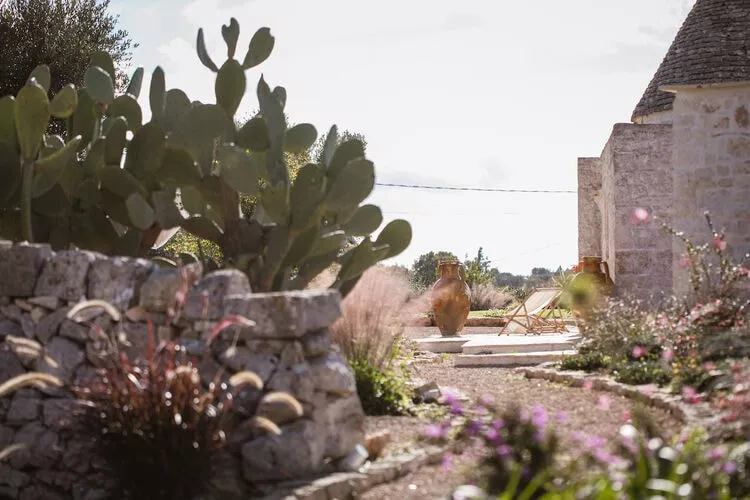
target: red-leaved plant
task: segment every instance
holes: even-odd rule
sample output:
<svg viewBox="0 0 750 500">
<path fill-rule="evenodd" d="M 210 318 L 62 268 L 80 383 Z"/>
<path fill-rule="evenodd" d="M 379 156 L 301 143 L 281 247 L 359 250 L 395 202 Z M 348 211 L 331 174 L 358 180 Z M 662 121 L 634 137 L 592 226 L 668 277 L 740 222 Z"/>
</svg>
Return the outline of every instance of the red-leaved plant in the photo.
<svg viewBox="0 0 750 500">
<path fill-rule="evenodd" d="M 240 390 L 262 391 L 263 383 L 255 373 L 247 371 L 237 373 L 225 380 L 220 370 L 206 387 L 203 382 L 197 359 L 188 355 L 184 347 L 171 341 L 155 347 L 152 323 L 148 317 L 148 343 L 144 362 L 130 360 L 124 352 L 118 350 L 116 340 L 110 339 L 105 368 L 98 370 L 96 378 L 71 389 L 79 402 L 77 420 L 79 434 L 92 440 L 95 455 L 107 465 L 118 485 L 115 498 L 190 499 L 211 493 L 216 477 L 227 471 L 217 470 L 224 462 L 218 459 L 227 447 L 229 434 L 237 425 L 241 425 L 243 434 L 280 434 L 280 429 L 273 421 L 258 415 L 240 424 L 230 412 L 233 399 Z M 293 397 L 270 392 L 259 404 L 269 397 L 275 405 L 284 404 L 298 418 L 303 410 Z M 220 323 L 221 328 L 244 321 L 233 318 Z M 98 328 L 100 336 L 107 338 L 107 334 Z M 214 330 L 212 338 L 219 333 Z"/>
</svg>

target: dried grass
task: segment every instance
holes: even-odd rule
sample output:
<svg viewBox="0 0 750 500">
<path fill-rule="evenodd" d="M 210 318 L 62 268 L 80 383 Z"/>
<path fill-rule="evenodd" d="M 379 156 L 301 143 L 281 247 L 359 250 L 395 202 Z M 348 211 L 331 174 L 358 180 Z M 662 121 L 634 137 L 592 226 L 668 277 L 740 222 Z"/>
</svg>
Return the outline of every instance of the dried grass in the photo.
<svg viewBox="0 0 750 500">
<path fill-rule="evenodd" d="M 498 310 L 505 308 L 513 302 L 514 298 L 511 294 L 506 293 L 502 290 L 490 284 L 474 284 L 471 289 L 471 311 Z"/>
<path fill-rule="evenodd" d="M 367 270 L 356 286 L 342 302 L 342 316 L 331 327 L 332 338 L 349 360 L 367 360 L 372 366 L 384 367 L 391 361 L 400 341 L 406 319 L 417 301 L 409 301 L 410 293 L 409 281 L 402 274 L 381 266 L 377 266 Z M 411 302 L 410 307 L 406 305 Z"/>
</svg>

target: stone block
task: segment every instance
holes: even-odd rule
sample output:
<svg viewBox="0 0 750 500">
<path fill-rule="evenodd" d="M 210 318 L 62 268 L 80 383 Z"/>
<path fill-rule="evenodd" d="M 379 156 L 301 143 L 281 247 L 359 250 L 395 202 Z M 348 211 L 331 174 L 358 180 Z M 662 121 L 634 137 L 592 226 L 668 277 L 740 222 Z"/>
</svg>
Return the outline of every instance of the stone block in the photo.
<svg viewBox="0 0 750 500">
<path fill-rule="evenodd" d="M 245 329 L 250 339 L 254 336 L 285 338 L 299 338 L 307 333 L 322 330 L 331 325 L 341 314 L 339 292 L 332 290 L 308 290 L 298 291 L 226 296 L 224 316 L 239 315 L 254 321 L 256 326 Z"/>
<path fill-rule="evenodd" d="M 227 296 L 251 294 L 252 290 L 247 276 L 244 272 L 234 269 L 226 269 L 210 273 L 197 282 L 188 292 L 183 311 L 184 317 L 189 320 L 220 320 L 224 314 L 224 301 Z"/>
<path fill-rule="evenodd" d="M 6 336 L 21 337 L 25 336 L 23 330 L 19 324 L 15 322 L 5 318 L 0 319 L 0 339 L 4 339 Z"/>
<path fill-rule="evenodd" d="M 66 496 L 56 491 L 52 488 L 39 484 L 34 484 L 23 489 L 20 493 L 19 500 L 67 500 Z M 35 474 L 36 478 L 41 481 L 40 475 L 46 479 L 58 483 L 53 486 L 60 487 L 60 483 L 64 485 L 72 483 L 73 478 L 69 474 L 59 473 L 55 474 L 45 470 L 42 470 Z"/>
<path fill-rule="evenodd" d="M 302 345 L 305 356 L 309 358 L 314 357 L 321 356 L 327 353 L 331 350 L 331 344 L 332 346 L 330 331 L 327 329 L 307 333 L 301 340 Z"/>
<path fill-rule="evenodd" d="M 292 395 L 302 404 L 314 401 L 313 400 L 315 384 L 309 365 L 305 359 L 301 346 L 297 343 L 290 343 L 281 354 L 279 365 L 271 378 L 266 385 L 267 389 L 275 391 L 286 392 Z"/>
<path fill-rule="evenodd" d="M 328 394 L 320 394 L 324 403 L 313 410 L 313 419 L 321 428 L 327 437 L 325 445 L 324 457 L 336 459 L 343 457 L 352 451 L 357 445 L 365 443 L 365 433 L 364 429 L 365 415 L 359 398 L 356 393 L 346 397 L 341 397 Z"/>
<path fill-rule="evenodd" d="M 179 301 L 177 295 L 178 291 L 188 292 L 189 288 L 202 276 L 202 266 L 198 263 L 193 263 L 179 269 L 171 268 L 157 268 L 147 278 L 139 290 L 139 305 L 149 312 L 165 313 L 170 307 Z"/>
<path fill-rule="evenodd" d="M 139 288 L 147 279 L 157 266 L 151 262 L 143 259 L 135 259 L 123 257 L 115 257 L 97 261 L 92 264 L 88 274 L 88 298 L 104 300 L 121 310 L 125 310 L 137 299 L 136 295 Z"/>
<path fill-rule="evenodd" d="M 6 422 L 13 424 L 23 423 L 36 420 L 39 416 L 41 405 L 41 399 L 38 397 L 29 397 L 28 395 L 20 393 L 16 393 L 12 398 L 10 407 L 6 416 Z"/>
<path fill-rule="evenodd" d="M 5 246 L 0 249 L 0 275 L 2 279 L 0 283 L 0 296 L 21 297 L 29 297 L 33 295 L 37 280 L 46 261 L 51 258 L 54 254 L 49 245 L 41 245 L 22 243 L 9 247 Z"/>
<path fill-rule="evenodd" d="M 55 337 L 46 345 L 46 357 L 36 362 L 36 370 L 56 376 L 66 383 L 70 382 L 76 369 L 85 360 L 85 354 L 83 349 L 71 341 L 60 337 Z"/>
<path fill-rule="evenodd" d="M 42 416 L 45 427 L 57 431 L 71 428 L 73 424 L 73 417 L 76 406 L 75 401 L 71 398 L 46 398 L 42 404 Z"/>
<path fill-rule="evenodd" d="M 269 379 L 271 375 L 279 364 L 279 357 L 266 354 L 257 354 L 246 347 L 231 347 L 227 349 L 220 355 L 219 359 L 220 363 L 234 372 L 238 372 L 248 370 L 254 372 L 265 382 Z"/>
<path fill-rule="evenodd" d="M 47 261 L 36 284 L 34 295 L 39 296 L 51 296 L 70 301 L 78 301 L 87 294 L 86 277 L 91 263 L 100 257 L 96 254 L 79 250 L 62 250 Z"/>
<path fill-rule="evenodd" d="M 327 354 L 310 360 L 309 365 L 315 387 L 318 390 L 343 396 L 348 396 L 356 392 L 356 383 L 353 371 L 344 357 L 340 352 L 333 350 Z"/>
<path fill-rule="evenodd" d="M 17 489 L 21 488 L 30 482 L 30 476 L 13 468 L 5 463 L 0 463 L 0 485 L 6 486 Z"/>
<path fill-rule="evenodd" d="M 7 344 L 0 344 L 0 383 L 4 382 L 14 377 L 25 373 L 25 370 L 21 363 L 19 358 L 13 353 Z"/>
<path fill-rule="evenodd" d="M 11 454 L 9 458 L 9 462 L 12 467 L 16 469 L 21 469 L 32 464 L 33 454 L 36 442 L 46 431 L 41 423 L 34 421 L 23 426 L 14 436 L 14 444 L 22 444 L 26 446 L 18 450 Z"/>
<path fill-rule="evenodd" d="M 20 325 L 23 332 L 23 336 L 27 338 L 34 338 L 35 326 L 28 313 L 25 312 L 16 305 L 12 304 L 11 305 L 0 307 L 0 313 L 4 316 L 14 321 Z"/>
<path fill-rule="evenodd" d="M 37 323 L 35 333 L 38 340 L 43 343 L 47 343 L 50 338 L 58 334 L 61 324 L 65 319 L 70 308 L 66 307 L 54 311 L 51 313 L 45 316 Z"/>
<path fill-rule="evenodd" d="M 322 467 L 325 447 L 325 436 L 314 422 L 307 420 L 299 420 L 292 424 L 282 427 L 282 434 L 277 436 L 264 436 L 244 444 L 241 449 L 244 478 L 252 482 L 278 480 L 304 477 L 312 475 Z"/>
</svg>

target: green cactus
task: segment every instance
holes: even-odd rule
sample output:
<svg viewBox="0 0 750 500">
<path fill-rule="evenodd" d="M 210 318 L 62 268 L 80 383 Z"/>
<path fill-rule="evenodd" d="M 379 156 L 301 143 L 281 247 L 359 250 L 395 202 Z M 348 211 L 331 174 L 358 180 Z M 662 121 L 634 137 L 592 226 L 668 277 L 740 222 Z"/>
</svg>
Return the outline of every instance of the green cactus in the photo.
<svg viewBox="0 0 750 500">
<path fill-rule="evenodd" d="M 226 265 L 238 267 L 248 274 L 255 291 L 303 288 L 319 273 L 334 263 L 341 267 L 334 286 L 347 294 L 367 268 L 406 249 L 411 239 L 411 228 L 407 221 L 392 221 L 372 240 L 383 221 L 382 211 L 375 205 L 361 205 L 374 189 L 375 171 L 359 140 L 339 141 L 335 125 L 328 133 L 320 162 L 307 163 L 292 177 L 285 159 L 291 154 L 305 154 L 319 137 L 315 126 L 305 123 L 289 127 L 284 111 L 288 93 L 283 87 L 271 87 L 261 75 L 256 90 L 259 114 L 238 128 L 233 121 L 247 90 L 246 72 L 268 59 L 276 42 L 268 28 L 257 29 L 241 62 L 234 58 L 241 28 L 234 18 L 220 29 L 227 48 L 227 59 L 219 67 L 207 52 L 202 28 L 197 34 L 197 51 L 200 62 L 215 74 L 215 104 L 194 103 L 179 89 L 167 89 L 164 72 L 158 66 L 152 75 L 149 93 L 150 121 L 143 124 L 143 113 L 136 99 L 142 90 L 143 68 L 136 69 L 124 94 L 115 95 L 115 66 L 107 53 L 93 53 L 82 89 L 69 85 L 48 99 L 49 67 L 37 66 L 17 96 L 0 98 L 0 173 L 5 181 L 0 188 L 0 231 L 3 236 L 51 243 L 56 249 L 73 246 L 137 256 L 147 255 L 162 230 L 179 227 L 220 247 Z M 66 120 L 65 138 L 44 134 L 52 117 Z M 239 208 L 243 197 L 256 200 L 252 216 L 246 217 Z"/>
</svg>

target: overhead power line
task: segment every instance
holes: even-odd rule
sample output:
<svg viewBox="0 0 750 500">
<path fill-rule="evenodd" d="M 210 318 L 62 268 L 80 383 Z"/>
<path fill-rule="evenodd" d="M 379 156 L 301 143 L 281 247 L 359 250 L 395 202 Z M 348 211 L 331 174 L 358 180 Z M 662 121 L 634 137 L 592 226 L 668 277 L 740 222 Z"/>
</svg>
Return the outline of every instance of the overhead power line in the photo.
<svg viewBox="0 0 750 500">
<path fill-rule="evenodd" d="M 456 191 L 493 192 L 516 193 L 537 193 L 560 194 L 574 194 L 577 192 L 573 190 L 548 190 L 540 189 L 536 190 L 526 189 L 512 189 L 490 188 L 468 187 L 446 186 L 433 186 L 390 183 L 376 183 L 377 186 L 403 188 L 414 189 L 437 190 Z"/>
</svg>

